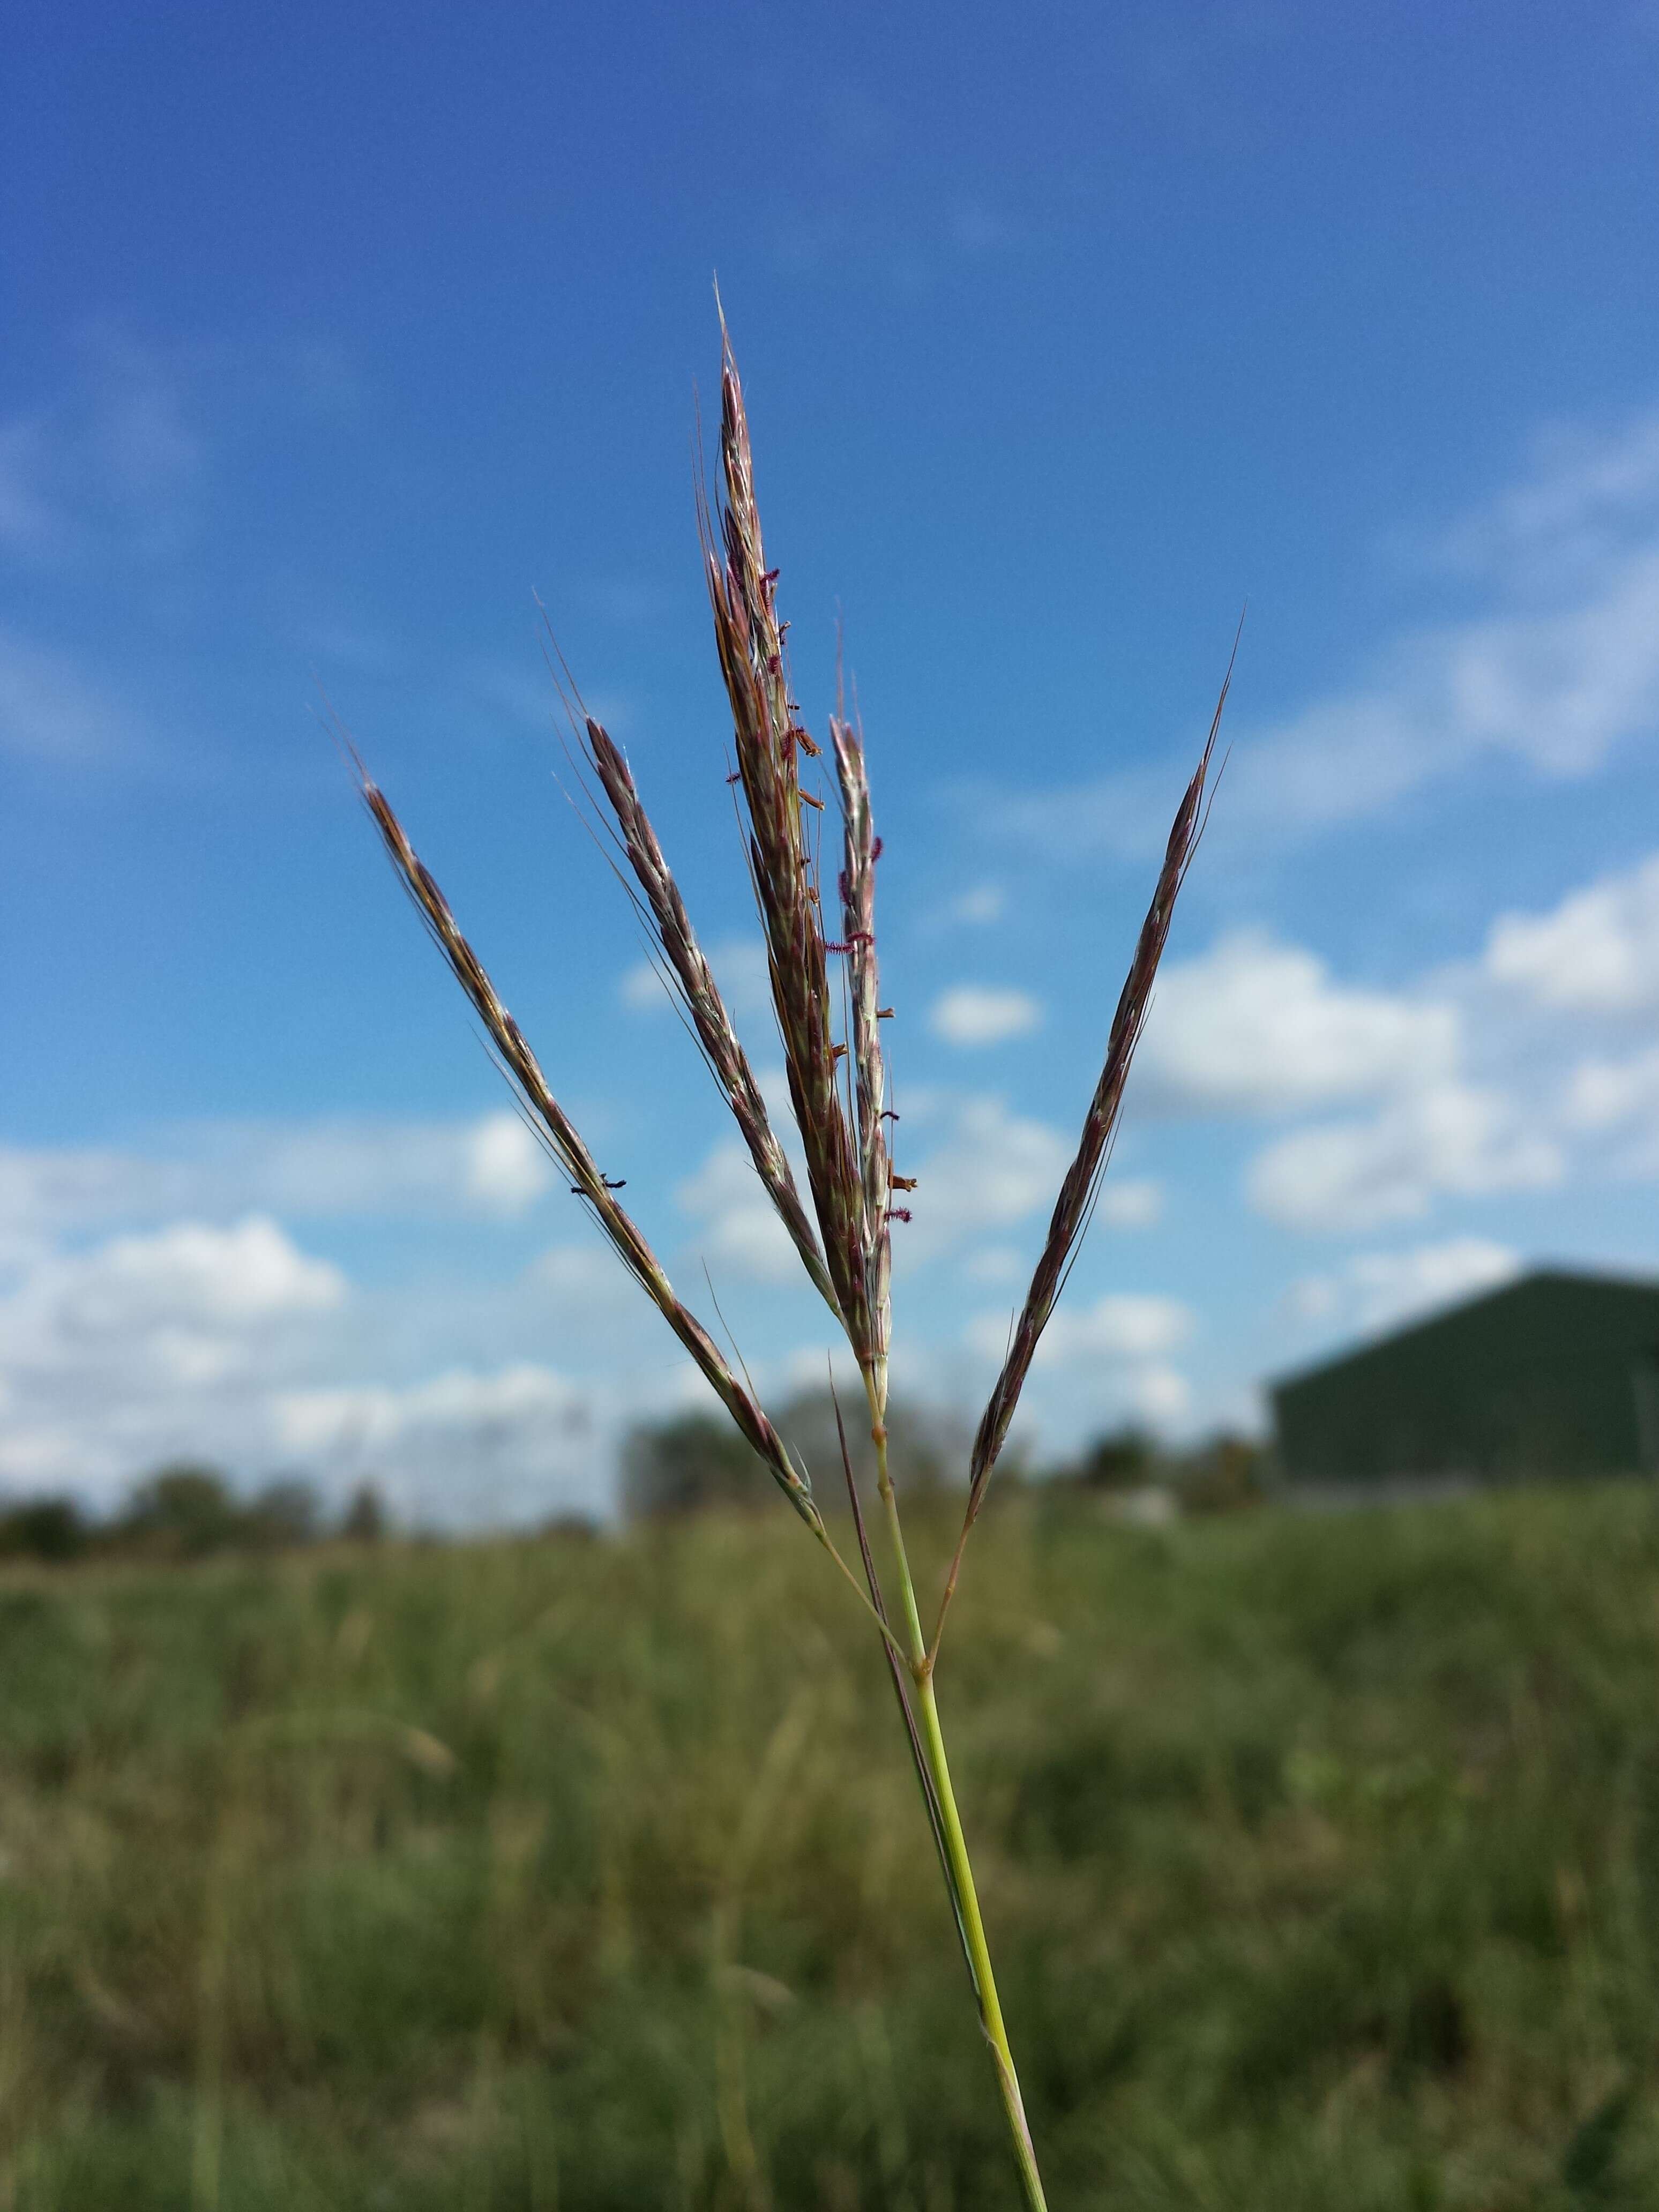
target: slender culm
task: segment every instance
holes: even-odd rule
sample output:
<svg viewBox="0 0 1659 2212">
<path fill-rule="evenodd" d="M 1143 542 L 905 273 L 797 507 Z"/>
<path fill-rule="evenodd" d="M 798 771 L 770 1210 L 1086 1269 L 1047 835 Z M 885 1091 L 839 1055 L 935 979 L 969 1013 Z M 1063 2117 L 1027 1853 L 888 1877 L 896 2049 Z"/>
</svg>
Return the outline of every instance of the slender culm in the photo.
<svg viewBox="0 0 1659 2212">
<path fill-rule="evenodd" d="M 785 632 L 761 532 L 746 404 L 723 319 L 719 490 L 713 502 L 700 487 L 698 515 L 716 645 L 731 714 L 746 864 L 767 951 L 770 988 L 811 1206 L 809 1212 L 625 757 L 602 725 L 580 709 L 573 679 L 560 692 L 581 724 L 579 781 L 596 778 L 634 884 L 621 876 L 691 1034 L 731 1110 L 759 1181 L 856 1360 L 869 1419 L 896 1602 L 889 1607 L 851 1468 L 838 1401 L 835 1418 L 863 1571 L 856 1576 L 831 1540 L 808 1474 L 695 1315 L 680 1300 L 642 1232 L 614 1195 L 622 1181 L 602 1173 L 386 799 L 346 742 L 362 796 L 398 877 L 475 1012 L 528 1121 L 630 1274 L 657 1307 L 746 1441 L 854 1592 L 880 1636 L 996 2080 L 1026 2212 L 1047 2209 L 948 1761 L 935 1685 L 940 1638 L 963 1555 L 1038 1344 L 1091 1218 L 1176 899 L 1198 837 L 1227 684 L 1178 813 L 1107 1042 L 1104 1062 L 1022 1308 L 971 1451 L 964 1518 L 928 1639 L 887 1452 L 891 1238 L 895 1193 L 914 1187 L 893 1173 L 877 938 L 876 872 L 883 846 L 874 830 L 862 728 L 840 696 L 827 725 L 834 779 L 826 793 L 802 782 L 823 757 L 791 694 Z M 826 794 L 839 807 L 840 828 L 830 934 L 820 872 Z"/>
</svg>

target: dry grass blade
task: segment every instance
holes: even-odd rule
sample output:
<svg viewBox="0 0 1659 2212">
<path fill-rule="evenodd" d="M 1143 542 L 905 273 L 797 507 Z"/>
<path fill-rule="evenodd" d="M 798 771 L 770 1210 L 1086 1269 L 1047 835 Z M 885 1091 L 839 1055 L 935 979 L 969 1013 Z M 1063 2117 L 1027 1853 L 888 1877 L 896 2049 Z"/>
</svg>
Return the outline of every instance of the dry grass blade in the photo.
<svg viewBox="0 0 1659 2212">
<path fill-rule="evenodd" d="M 622 842 L 663 951 L 670 980 L 678 993 L 710 1068 L 726 1097 L 758 1175 L 817 1289 L 839 1315 L 836 1294 L 815 1233 L 795 1186 L 787 1158 L 771 1126 L 764 1102 L 622 750 L 597 720 L 584 717 L 588 759 L 616 817 Z"/>
<path fill-rule="evenodd" d="M 1144 921 L 1110 1030 L 1103 1066 L 1086 1114 L 1076 1155 L 1061 1184 L 1044 1243 L 1003 1363 L 975 1436 L 970 1460 L 968 1501 L 930 1649 L 936 1658 L 944 1620 L 956 1587 L 966 1540 L 981 1505 L 1037 1346 L 1097 1200 L 1131 1061 L 1141 1032 L 1180 889 L 1201 830 L 1204 793 L 1231 678 L 1231 659 L 1202 754 L 1174 820 L 1154 896 Z"/>
<path fill-rule="evenodd" d="M 749 819 L 750 872 L 767 945 L 773 998 L 823 1254 L 844 1326 L 862 1367 L 872 1359 L 873 1328 L 866 1278 L 861 1177 L 840 1092 L 814 851 L 803 812 L 822 804 L 800 788 L 799 757 L 818 753 L 790 696 L 783 629 L 775 606 L 776 572 L 767 569 L 757 502 L 747 418 L 730 340 L 722 325 L 721 499 L 717 517 L 702 503 L 700 520 L 718 650 L 732 716 L 737 769 Z"/>
<path fill-rule="evenodd" d="M 392 806 L 352 754 L 362 793 L 394 866 L 438 947 L 483 1023 L 490 1045 L 550 1151 L 630 1273 L 644 1289 L 722 1401 L 737 1427 L 767 1467 L 798 1513 L 822 1539 L 825 1532 L 807 1478 L 795 1468 L 781 1439 L 761 1408 L 738 1380 L 702 1324 L 678 1299 L 648 1243 L 617 1199 L 580 1135 L 554 1097 L 532 1051 L 459 927 L 440 887 L 418 857 Z"/>
</svg>

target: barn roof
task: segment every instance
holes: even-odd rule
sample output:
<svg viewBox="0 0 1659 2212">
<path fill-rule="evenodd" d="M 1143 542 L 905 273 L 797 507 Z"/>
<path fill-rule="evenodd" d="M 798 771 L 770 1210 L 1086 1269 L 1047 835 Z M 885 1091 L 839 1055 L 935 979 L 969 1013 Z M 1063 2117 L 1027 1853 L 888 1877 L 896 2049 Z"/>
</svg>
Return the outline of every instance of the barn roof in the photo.
<svg viewBox="0 0 1659 2212">
<path fill-rule="evenodd" d="M 1601 1271 L 1545 1267 L 1529 1270 L 1484 1292 L 1446 1302 L 1407 1323 L 1365 1336 L 1344 1349 L 1268 1378 L 1266 1387 L 1272 1394 L 1323 1375 L 1382 1350 L 1429 1338 L 1443 1329 L 1448 1322 L 1534 1299 L 1541 1291 L 1547 1296 L 1559 1291 L 1577 1304 L 1576 1293 L 1627 1294 L 1632 1300 L 1659 1302 L 1659 1278 L 1630 1277 Z"/>
<path fill-rule="evenodd" d="M 1269 1382 L 1281 1462 L 1291 1478 L 1312 1480 L 1439 1474 L 1485 1474 L 1659 1468 L 1659 1280 L 1545 1267 Z"/>
</svg>

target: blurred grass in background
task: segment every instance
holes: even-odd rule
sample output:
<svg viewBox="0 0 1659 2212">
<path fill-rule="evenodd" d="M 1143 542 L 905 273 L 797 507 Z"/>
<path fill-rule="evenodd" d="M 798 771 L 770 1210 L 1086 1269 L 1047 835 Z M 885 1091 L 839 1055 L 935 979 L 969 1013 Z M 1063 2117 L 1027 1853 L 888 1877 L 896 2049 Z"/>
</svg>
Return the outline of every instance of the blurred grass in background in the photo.
<svg viewBox="0 0 1659 2212">
<path fill-rule="evenodd" d="M 345 1549 L 182 1568 L 12 1569 L 0 1588 L 0 2204 L 19 2212 L 334 2210 L 969 2212 L 1017 2201 L 992 2082 L 878 1650 L 812 1549 L 781 1516 L 699 1520 L 612 1539 Z M 1273 1510 L 1152 1532 L 1112 1527 L 1079 1498 L 1012 1498 L 972 1561 L 940 1692 L 1032 2120 L 1055 2206 L 1306 2212 L 1659 2205 L 1659 1496 L 1612 1484 L 1322 1520 Z"/>
</svg>

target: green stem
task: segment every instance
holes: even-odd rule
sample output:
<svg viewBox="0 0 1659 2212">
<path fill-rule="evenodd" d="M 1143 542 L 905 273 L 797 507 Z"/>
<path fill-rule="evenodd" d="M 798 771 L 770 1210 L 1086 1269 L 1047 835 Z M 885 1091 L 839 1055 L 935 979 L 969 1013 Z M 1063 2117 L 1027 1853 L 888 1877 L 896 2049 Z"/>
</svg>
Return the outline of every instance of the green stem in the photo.
<svg viewBox="0 0 1659 2212">
<path fill-rule="evenodd" d="M 921 1723 L 921 1746 L 938 1802 L 943 1830 L 946 1870 L 968 1955 L 983 2033 L 991 2051 L 1029 2212 L 1047 2212 L 1046 2202 L 997 1990 L 966 1841 L 954 1794 L 933 1686 L 933 1667 L 922 1628 L 895 1493 L 889 1474 L 884 1410 L 876 1377 L 866 1372 L 865 1381 L 870 1403 L 878 1466 L 878 1481 L 899 1579 L 904 1626 L 909 1643 L 908 1668 L 915 1689 Z"/>
<path fill-rule="evenodd" d="M 917 1678 L 925 1747 L 939 1802 L 947 1848 L 975 1975 L 982 2029 L 991 2050 L 1026 2199 L 1031 2212 L 1046 2212 L 1046 2202 L 998 1995 L 964 1836 L 954 1796 L 931 1674 L 927 1669 Z"/>
<path fill-rule="evenodd" d="M 820 1522 L 812 1526 L 812 1533 L 871 1617 L 884 1639 L 902 1664 L 908 1668 L 911 1664 L 909 1656 L 878 1612 L 868 1594 L 860 1584 Z"/>
</svg>

